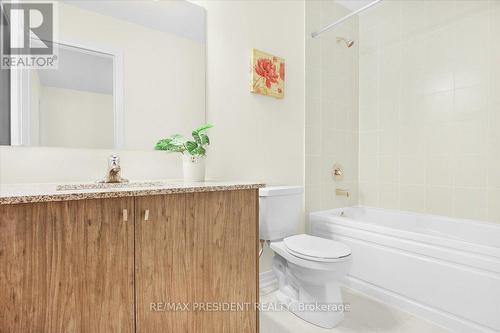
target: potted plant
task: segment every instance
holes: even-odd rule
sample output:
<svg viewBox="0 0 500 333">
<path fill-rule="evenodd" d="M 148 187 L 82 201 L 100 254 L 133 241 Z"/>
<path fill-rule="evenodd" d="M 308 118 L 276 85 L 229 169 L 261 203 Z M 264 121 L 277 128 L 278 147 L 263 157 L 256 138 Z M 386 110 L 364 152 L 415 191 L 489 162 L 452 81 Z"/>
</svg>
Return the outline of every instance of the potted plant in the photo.
<svg viewBox="0 0 500 333">
<path fill-rule="evenodd" d="M 185 139 L 182 135 L 176 134 L 158 141 L 155 146 L 155 150 L 159 150 L 182 153 L 183 167 L 183 173 L 184 181 L 189 182 L 199 182 L 205 180 L 205 167 L 206 149 L 210 142 L 209 138 L 206 133 L 206 131 L 214 126 L 211 124 L 205 124 L 192 131 L 192 140 Z"/>
</svg>

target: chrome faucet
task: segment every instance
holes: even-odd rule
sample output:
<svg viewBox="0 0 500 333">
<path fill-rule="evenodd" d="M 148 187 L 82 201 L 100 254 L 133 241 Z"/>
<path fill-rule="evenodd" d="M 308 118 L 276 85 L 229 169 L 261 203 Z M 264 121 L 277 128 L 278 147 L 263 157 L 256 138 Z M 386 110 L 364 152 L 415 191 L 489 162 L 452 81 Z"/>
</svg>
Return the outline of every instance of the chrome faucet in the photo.
<svg viewBox="0 0 500 333">
<path fill-rule="evenodd" d="M 97 182 L 101 183 L 126 183 L 129 181 L 126 179 L 121 177 L 120 157 L 114 154 L 109 157 L 108 164 L 108 171 L 104 179 L 103 179 Z"/>
</svg>

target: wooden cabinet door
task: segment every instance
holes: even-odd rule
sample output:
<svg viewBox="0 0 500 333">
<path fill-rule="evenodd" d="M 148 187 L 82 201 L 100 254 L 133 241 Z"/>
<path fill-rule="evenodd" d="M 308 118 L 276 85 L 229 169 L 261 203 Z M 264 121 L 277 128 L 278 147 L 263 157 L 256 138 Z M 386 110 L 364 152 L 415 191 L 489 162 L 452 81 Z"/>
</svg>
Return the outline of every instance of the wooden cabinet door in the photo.
<svg viewBox="0 0 500 333">
<path fill-rule="evenodd" d="M 203 332 L 212 333 L 257 332 L 258 322 L 258 313 L 255 308 L 258 298 L 258 190 L 241 190 L 234 191 L 211 192 L 143 197 L 136 199 L 136 314 L 136 333 L 163 332 Z M 147 209 L 149 213 L 147 222 L 144 218 Z M 232 309 L 222 309 L 233 305 Z"/>
<path fill-rule="evenodd" d="M 0 333 L 44 333 L 101 332 L 105 333 L 118 332 L 134 332 L 133 272 L 133 198 L 114 198 L 112 199 L 8 205 L 0 205 Z M 123 209 L 128 211 L 128 221 L 124 221 Z"/>
</svg>

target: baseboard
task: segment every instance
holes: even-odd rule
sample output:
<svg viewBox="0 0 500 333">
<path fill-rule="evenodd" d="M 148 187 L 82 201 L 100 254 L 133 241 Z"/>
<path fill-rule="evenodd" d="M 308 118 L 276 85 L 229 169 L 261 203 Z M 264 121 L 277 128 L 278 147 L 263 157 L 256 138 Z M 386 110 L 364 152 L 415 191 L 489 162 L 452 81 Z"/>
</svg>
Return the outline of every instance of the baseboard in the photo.
<svg viewBox="0 0 500 333">
<path fill-rule="evenodd" d="M 259 283 L 260 295 L 265 295 L 278 289 L 278 284 L 277 279 L 273 271 L 271 270 L 265 272 L 261 272 L 259 275 Z"/>
<path fill-rule="evenodd" d="M 378 301 L 434 323 L 456 333 L 497 333 L 499 332 L 468 320 L 440 310 L 425 305 L 403 296 L 354 277 L 348 276 L 342 279 L 342 284 L 349 288 L 362 293 Z"/>
</svg>

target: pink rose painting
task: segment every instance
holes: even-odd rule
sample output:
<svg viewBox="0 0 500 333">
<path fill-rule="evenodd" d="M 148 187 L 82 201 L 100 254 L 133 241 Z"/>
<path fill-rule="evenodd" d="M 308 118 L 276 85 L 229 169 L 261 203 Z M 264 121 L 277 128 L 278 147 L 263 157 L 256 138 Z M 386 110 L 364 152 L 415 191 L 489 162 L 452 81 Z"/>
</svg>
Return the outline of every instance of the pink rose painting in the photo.
<svg viewBox="0 0 500 333">
<path fill-rule="evenodd" d="M 284 98 L 284 92 L 285 64 L 284 59 L 283 59 L 255 49 L 252 49 L 252 59 L 251 92 L 274 97 L 277 98 Z"/>
</svg>

